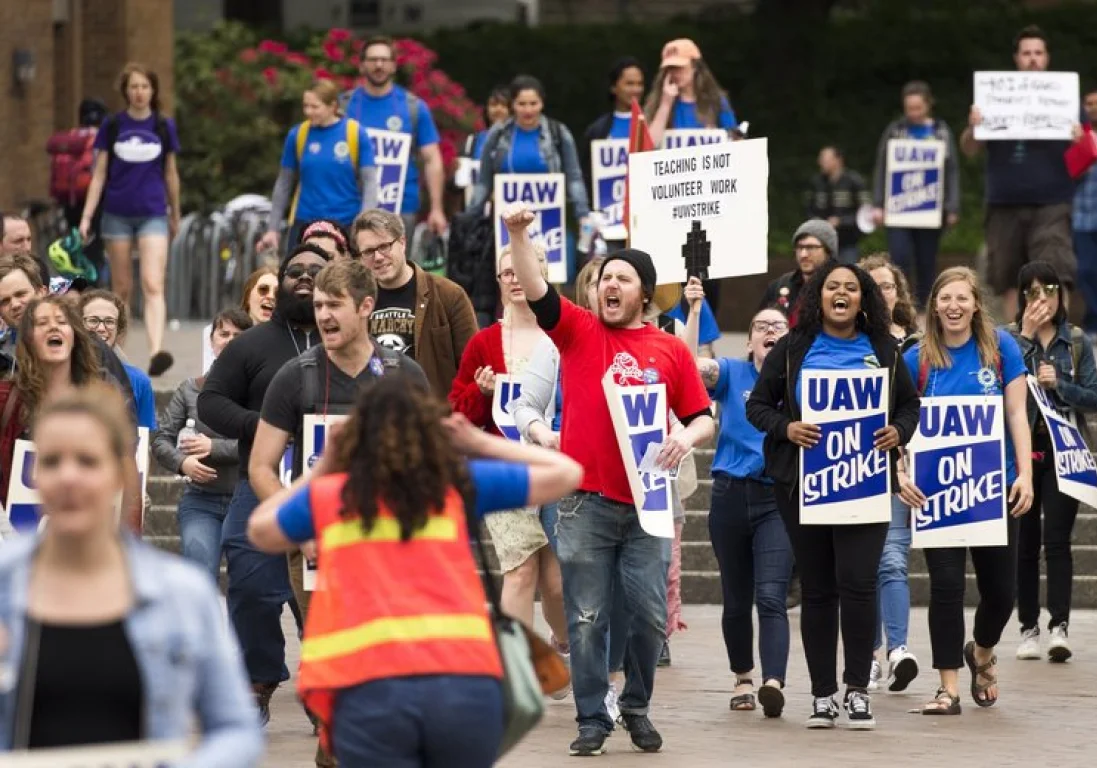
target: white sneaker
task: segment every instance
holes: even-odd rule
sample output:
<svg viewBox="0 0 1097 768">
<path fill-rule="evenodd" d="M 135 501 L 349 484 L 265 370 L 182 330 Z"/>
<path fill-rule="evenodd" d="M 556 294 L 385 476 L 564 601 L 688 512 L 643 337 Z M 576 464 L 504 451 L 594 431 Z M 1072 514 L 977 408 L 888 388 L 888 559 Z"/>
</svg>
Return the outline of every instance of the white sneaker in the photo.
<svg viewBox="0 0 1097 768">
<path fill-rule="evenodd" d="M 879 682 L 882 676 L 882 666 L 876 658 L 873 658 L 870 673 L 870 677 L 867 689 L 870 691 L 877 691 L 879 688 Z"/>
<path fill-rule="evenodd" d="M 900 646 L 889 653 L 889 667 L 888 688 L 889 692 L 900 692 L 905 690 L 913 679 L 917 677 L 919 670 L 917 659 L 905 646 Z"/>
<path fill-rule="evenodd" d="M 570 653 L 565 653 L 557 651 L 561 658 L 568 667 L 569 671 L 569 681 L 566 686 L 550 694 L 550 698 L 557 701 L 562 700 L 570 694 L 572 687 L 570 680 Z"/>
<path fill-rule="evenodd" d="M 1047 654 L 1049 662 L 1061 663 L 1065 662 L 1071 658 L 1072 652 L 1069 645 L 1067 627 L 1065 622 L 1052 628 L 1051 630 Z"/>
<path fill-rule="evenodd" d="M 620 718 L 620 712 L 618 700 L 619 698 L 618 693 L 614 685 L 611 683 L 608 689 L 604 700 L 608 715 L 613 722 L 617 723 Z"/>
<path fill-rule="evenodd" d="M 1040 643 L 1040 632 L 1038 627 L 1034 627 L 1030 629 L 1022 631 L 1022 639 L 1017 649 L 1016 658 L 1020 660 L 1038 660 L 1042 658 Z"/>
</svg>

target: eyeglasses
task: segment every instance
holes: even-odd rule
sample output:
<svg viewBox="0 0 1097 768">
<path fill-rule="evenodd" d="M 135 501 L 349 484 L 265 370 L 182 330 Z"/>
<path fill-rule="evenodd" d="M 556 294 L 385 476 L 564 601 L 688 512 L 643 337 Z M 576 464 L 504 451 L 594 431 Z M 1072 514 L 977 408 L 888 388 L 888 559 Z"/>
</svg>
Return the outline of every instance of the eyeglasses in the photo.
<svg viewBox="0 0 1097 768">
<path fill-rule="evenodd" d="M 254 287 L 260 297 L 264 297 L 268 296 L 274 291 L 274 287 L 268 284 L 258 284 Z M 287 276 L 289 271 L 287 270 Z"/>
<path fill-rule="evenodd" d="M 504 270 L 497 274 L 497 278 L 501 281 L 506 282 L 515 281 L 517 278 L 516 272 L 512 269 Z"/>
<path fill-rule="evenodd" d="M 324 265 L 313 264 L 307 266 L 300 264 L 295 264 L 286 269 L 285 276 L 292 280 L 298 281 L 307 274 L 310 279 L 314 279 L 324 267 Z"/>
<path fill-rule="evenodd" d="M 1036 301 L 1042 297 L 1050 298 L 1058 294 L 1059 289 L 1059 285 L 1055 284 L 1042 285 L 1038 284 L 1035 286 L 1031 287 L 1025 291 L 1026 298 L 1030 301 Z"/>
<path fill-rule="evenodd" d="M 798 253 L 803 252 L 813 253 L 824 249 L 824 246 L 819 244 L 796 244 L 794 247 L 794 251 Z"/>
<path fill-rule="evenodd" d="M 788 321 L 754 321 L 751 325 L 751 332 L 765 333 L 770 331 L 782 333 L 788 330 L 789 326 Z"/>
<path fill-rule="evenodd" d="M 894 293 L 896 290 L 896 284 L 892 282 L 881 282 L 877 284 L 882 293 Z"/>
<path fill-rule="evenodd" d="M 117 319 L 109 317 L 100 317 L 90 316 L 84 318 L 85 327 L 89 330 L 94 330 L 100 326 L 108 330 L 111 330 L 117 327 Z"/>
<path fill-rule="evenodd" d="M 379 244 L 378 246 L 372 248 L 360 249 L 359 254 L 362 258 L 371 259 L 378 254 L 385 256 L 390 255 L 393 247 L 402 237 L 398 237 L 386 243 Z"/>
</svg>

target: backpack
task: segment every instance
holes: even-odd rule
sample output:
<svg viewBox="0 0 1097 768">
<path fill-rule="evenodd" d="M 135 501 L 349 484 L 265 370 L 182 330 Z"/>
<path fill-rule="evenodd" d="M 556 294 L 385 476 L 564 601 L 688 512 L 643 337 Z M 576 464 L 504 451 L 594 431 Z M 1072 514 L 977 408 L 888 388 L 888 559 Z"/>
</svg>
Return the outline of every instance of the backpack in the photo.
<svg viewBox="0 0 1097 768">
<path fill-rule="evenodd" d="M 562 166 L 563 161 L 562 144 L 562 131 L 561 124 L 557 121 L 551 118 L 546 118 L 553 146 L 560 160 Z M 490 134 L 481 152 L 481 161 L 495 151 L 503 131 L 497 130 Z"/>
<path fill-rule="evenodd" d="M 94 169 L 94 146 L 97 128 L 73 128 L 56 133 L 47 141 L 46 150 L 50 157 L 50 171 L 49 196 L 60 205 L 74 208 L 82 205 L 87 195 Z"/>
<path fill-rule="evenodd" d="M 305 151 L 310 130 L 310 122 L 306 120 L 299 125 L 296 140 L 296 157 L 298 168 L 298 183 L 294 194 L 288 218 L 290 226 L 294 222 L 301 189 L 300 181 L 301 175 L 300 170 L 302 161 Z M 352 169 L 356 176 L 359 163 L 360 148 L 359 144 L 360 132 L 360 125 L 357 121 L 347 118 L 345 122 L 346 137 Z"/>
<path fill-rule="evenodd" d="M 320 357 L 326 355 L 322 345 L 310 348 L 317 351 L 301 356 L 300 361 L 302 372 L 302 401 L 304 405 L 303 412 L 307 414 L 315 414 L 326 413 L 345 416 L 352 408 L 354 403 L 327 404 L 325 400 L 326 383 L 323 379 L 320 369 Z M 405 361 L 411 359 L 374 341 L 375 356 L 367 366 L 375 380 L 389 373 L 402 371 Z M 381 364 L 381 371 L 379 374 L 373 362 L 379 358 Z"/>
</svg>

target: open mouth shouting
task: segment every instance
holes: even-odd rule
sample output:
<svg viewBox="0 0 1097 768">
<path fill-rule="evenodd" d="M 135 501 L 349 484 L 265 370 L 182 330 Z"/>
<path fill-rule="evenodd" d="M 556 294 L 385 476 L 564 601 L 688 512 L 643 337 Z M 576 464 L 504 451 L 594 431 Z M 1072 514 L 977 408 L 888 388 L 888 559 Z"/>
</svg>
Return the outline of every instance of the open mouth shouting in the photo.
<svg viewBox="0 0 1097 768">
<path fill-rule="evenodd" d="M 776 335 L 767 335 L 763 342 L 763 347 L 768 350 L 775 346 L 777 339 Z"/>
<path fill-rule="evenodd" d="M 607 293 L 604 298 L 605 309 L 615 311 L 621 309 L 621 299 L 619 295 Z"/>
<path fill-rule="evenodd" d="M 275 308 L 275 302 L 273 298 L 262 298 L 259 303 L 259 312 L 264 320 L 269 320 L 271 317 Z"/>
<path fill-rule="evenodd" d="M 319 328 L 321 335 L 324 340 L 333 340 L 338 337 L 341 329 L 338 323 L 331 322 L 321 324 Z"/>
<path fill-rule="evenodd" d="M 65 344 L 64 336 L 58 331 L 52 331 L 47 334 L 45 340 L 46 346 L 51 349 L 63 349 Z"/>
</svg>

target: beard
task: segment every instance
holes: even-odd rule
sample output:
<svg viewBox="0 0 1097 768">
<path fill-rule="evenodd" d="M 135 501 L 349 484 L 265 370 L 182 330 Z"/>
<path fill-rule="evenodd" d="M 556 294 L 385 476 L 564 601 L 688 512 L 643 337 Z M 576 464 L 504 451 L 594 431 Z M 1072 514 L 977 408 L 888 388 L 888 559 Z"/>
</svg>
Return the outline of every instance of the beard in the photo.
<svg viewBox="0 0 1097 768">
<path fill-rule="evenodd" d="M 315 325 L 315 312 L 312 296 L 304 297 L 299 297 L 280 288 L 276 296 L 276 304 L 275 311 L 291 323 L 298 326 Z"/>
</svg>

